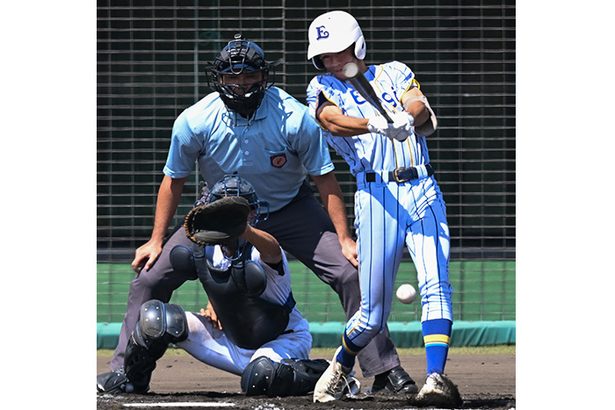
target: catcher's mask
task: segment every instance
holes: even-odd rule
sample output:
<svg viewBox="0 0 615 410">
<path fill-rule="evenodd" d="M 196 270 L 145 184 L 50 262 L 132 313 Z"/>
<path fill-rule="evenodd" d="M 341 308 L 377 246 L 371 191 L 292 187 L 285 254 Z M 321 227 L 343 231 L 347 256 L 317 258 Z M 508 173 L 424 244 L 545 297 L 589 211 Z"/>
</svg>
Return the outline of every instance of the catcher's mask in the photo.
<svg viewBox="0 0 615 410">
<path fill-rule="evenodd" d="M 265 90 L 273 85 L 275 76 L 274 65 L 266 60 L 263 49 L 257 44 L 243 38 L 241 34 L 236 34 L 233 39 L 221 50 L 207 69 L 207 78 L 209 87 L 220 93 L 221 98 L 228 108 L 245 116 L 249 116 L 256 111 L 264 96 Z M 223 75 L 238 76 L 245 73 L 262 72 L 262 79 L 247 87 L 242 85 L 223 82 Z M 270 71 L 272 80 L 270 82 Z"/>
<path fill-rule="evenodd" d="M 247 222 L 252 226 L 256 225 L 259 221 L 267 220 L 269 212 L 269 204 L 265 201 L 260 201 L 252 185 L 246 180 L 236 175 L 226 175 L 219 181 L 214 184 L 209 191 L 206 198 L 206 203 L 211 203 L 224 197 L 231 196 L 241 196 L 247 200 L 252 211 Z"/>
</svg>

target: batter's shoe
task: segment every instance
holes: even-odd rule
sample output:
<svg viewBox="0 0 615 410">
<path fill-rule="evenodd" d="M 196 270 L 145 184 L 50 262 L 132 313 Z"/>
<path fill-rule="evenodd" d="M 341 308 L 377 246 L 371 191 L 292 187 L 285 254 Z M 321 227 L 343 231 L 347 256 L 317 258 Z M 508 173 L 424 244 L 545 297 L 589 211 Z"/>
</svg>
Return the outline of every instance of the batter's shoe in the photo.
<svg viewBox="0 0 615 410">
<path fill-rule="evenodd" d="M 456 385 L 447 377 L 442 374 L 436 373 L 431 373 L 427 377 L 424 385 L 412 401 L 412 403 L 421 406 L 432 406 L 446 408 L 457 408 L 461 407 L 463 401 Z"/>
<path fill-rule="evenodd" d="M 401 366 L 398 366 L 388 371 L 375 376 L 373 384 L 370 391 L 370 394 L 375 395 L 395 395 L 399 394 L 412 395 L 417 394 L 418 388 L 415 382 Z"/>
<path fill-rule="evenodd" d="M 350 384 L 358 383 L 358 380 L 353 377 L 352 369 L 343 367 L 336 359 L 337 354 L 341 348 L 341 347 L 337 349 L 333 359 L 330 363 L 329 366 L 321 376 L 315 386 L 313 396 L 313 402 L 328 402 L 342 398 L 346 392 L 352 393 L 353 388 Z"/>
</svg>

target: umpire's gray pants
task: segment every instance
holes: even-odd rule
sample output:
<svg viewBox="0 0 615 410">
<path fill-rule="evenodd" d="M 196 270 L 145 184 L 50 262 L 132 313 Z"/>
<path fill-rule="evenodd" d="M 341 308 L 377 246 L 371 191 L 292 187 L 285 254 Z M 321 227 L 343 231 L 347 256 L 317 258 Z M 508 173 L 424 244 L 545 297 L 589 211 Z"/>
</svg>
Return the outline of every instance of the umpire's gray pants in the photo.
<svg viewBox="0 0 615 410">
<path fill-rule="evenodd" d="M 347 318 L 352 316 L 359 310 L 361 298 L 357 271 L 342 254 L 341 247 L 331 221 L 324 209 L 308 190 L 303 188 L 295 200 L 280 210 L 272 213 L 266 221 L 260 222 L 257 226 L 273 235 L 278 241 L 282 248 L 300 261 L 315 273 L 324 282 L 331 286 L 339 296 Z M 165 244 L 159 258 L 149 271 L 142 271 L 131 283 L 129 293 L 127 310 L 123 321 L 118 344 L 110 365 L 112 371 L 123 367 L 124 353 L 128 340 L 137 323 L 140 307 L 146 301 L 154 298 L 168 303 L 173 291 L 182 285 L 185 281 L 197 279 L 197 274 L 183 274 L 173 271 L 169 257 L 170 252 L 177 244 L 192 245 L 182 228 L 174 232 Z M 394 346 L 388 336 L 388 329 L 383 333 L 379 334 L 359 353 L 358 358 L 364 377 L 369 377 L 382 373 L 399 365 L 400 361 Z"/>
</svg>

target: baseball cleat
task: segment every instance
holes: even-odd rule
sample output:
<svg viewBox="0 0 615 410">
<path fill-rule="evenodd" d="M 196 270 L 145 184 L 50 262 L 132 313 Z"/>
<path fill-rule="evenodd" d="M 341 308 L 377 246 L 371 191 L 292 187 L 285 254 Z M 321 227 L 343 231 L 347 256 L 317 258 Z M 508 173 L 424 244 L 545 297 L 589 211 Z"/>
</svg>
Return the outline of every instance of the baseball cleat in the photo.
<svg viewBox="0 0 615 410">
<path fill-rule="evenodd" d="M 413 400 L 417 405 L 424 406 L 433 406 L 447 408 L 459 408 L 462 404 L 462 399 L 457 387 L 449 378 L 442 374 L 436 373 L 432 373 L 427 376 L 425 383 Z"/>
<path fill-rule="evenodd" d="M 333 358 L 328 367 L 318 380 L 315 386 L 313 396 L 313 402 L 328 402 L 342 398 L 346 392 L 354 394 L 358 393 L 357 386 L 360 390 L 360 385 L 357 379 L 353 377 L 351 369 L 345 368 L 335 359 L 341 347 L 336 350 Z M 352 392 L 356 389 L 356 393 Z"/>
<path fill-rule="evenodd" d="M 397 366 L 397 367 L 378 375 L 374 378 L 374 382 L 370 390 L 370 394 L 394 395 L 399 394 L 413 395 L 418 392 L 418 388 L 415 382 L 401 366 Z"/>
<path fill-rule="evenodd" d="M 102 393 L 117 394 L 126 393 L 124 392 L 130 393 L 133 391 L 132 386 L 124 373 L 123 369 L 105 373 L 104 373 L 97 376 L 97 391 Z"/>
</svg>

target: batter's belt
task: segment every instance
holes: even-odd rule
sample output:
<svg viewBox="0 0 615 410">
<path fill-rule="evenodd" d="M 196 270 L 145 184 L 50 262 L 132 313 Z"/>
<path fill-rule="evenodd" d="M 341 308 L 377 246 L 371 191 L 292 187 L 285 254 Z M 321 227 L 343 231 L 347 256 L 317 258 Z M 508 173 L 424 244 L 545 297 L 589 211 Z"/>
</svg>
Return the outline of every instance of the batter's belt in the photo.
<svg viewBox="0 0 615 410">
<path fill-rule="evenodd" d="M 434 174 L 434 171 L 430 164 L 420 165 L 416 167 L 399 167 L 392 171 L 367 172 L 363 173 L 365 183 L 366 182 L 394 182 L 402 183 L 422 178 L 428 177 Z"/>
</svg>

